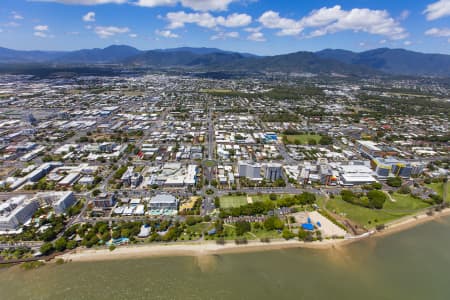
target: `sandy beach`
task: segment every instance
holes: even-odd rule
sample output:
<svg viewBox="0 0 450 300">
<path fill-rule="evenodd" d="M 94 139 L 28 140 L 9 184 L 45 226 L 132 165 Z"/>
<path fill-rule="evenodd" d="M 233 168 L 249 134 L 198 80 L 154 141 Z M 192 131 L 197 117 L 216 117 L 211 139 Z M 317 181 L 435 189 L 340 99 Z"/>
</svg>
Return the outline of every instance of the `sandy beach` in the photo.
<svg viewBox="0 0 450 300">
<path fill-rule="evenodd" d="M 344 245 L 368 238 L 380 237 L 406 230 L 415 226 L 450 215 L 450 207 L 440 212 L 435 212 L 433 216 L 429 216 L 425 213 L 401 219 L 386 225 L 386 229 L 378 232 L 372 232 L 359 237 L 353 237 L 349 239 L 326 239 L 322 241 L 311 242 L 307 243 L 294 240 L 274 240 L 269 243 L 265 243 L 250 240 L 246 245 L 236 245 L 233 241 L 229 241 L 224 245 L 219 245 L 212 241 L 190 242 L 182 242 L 162 244 L 150 244 L 121 246 L 112 251 L 106 248 L 96 249 L 85 249 L 81 248 L 77 249 L 72 252 L 64 254 L 58 257 L 68 261 L 83 262 L 109 260 L 138 258 L 160 256 L 196 256 L 232 253 L 254 252 L 295 248 L 329 249 L 339 245 Z"/>
<path fill-rule="evenodd" d="M 386 225 L 386 229 L 375 233 L 374 236 L 383 236 L 393 234 L 412 228 L 421 224 L 439 219 L 442 217 L 450 216 L 450 208 L 447 208 L 439 212 L 435 212 L 431 217 L 425 213 L 420 214 L 399 219 L 390 223 Z"/>
</svg>

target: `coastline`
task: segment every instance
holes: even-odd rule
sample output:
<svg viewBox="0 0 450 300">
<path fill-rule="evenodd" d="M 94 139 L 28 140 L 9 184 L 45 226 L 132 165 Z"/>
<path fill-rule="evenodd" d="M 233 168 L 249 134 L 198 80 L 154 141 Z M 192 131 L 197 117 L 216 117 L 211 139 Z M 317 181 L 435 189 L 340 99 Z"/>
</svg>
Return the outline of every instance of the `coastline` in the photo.
<svg viewBox="0 0 450 300">
<path fill-rule="evenodd" d="M 378 237 L 385 236 L 397 233 L 417 226 L 428 222 L 436 220 L 442 217 L 450 216 L 450 208 L 446 208 L 439 212 L 432 211 L 435 213 L 431 216 L 430 216 L 425 213 L 423 213 L 406 217 L 396 220 L 386 225 L 386 229 L 375 233 L 373 237 Z"/>
<path fill-rule="evenodd" d="M 239 253 L 243 253 L 298 248 L 319 249 L 324 250 L 356 242 L 364 239 L 381 237 L 397 233 L 414 227 L 424 223 L 436 220 L 442 217 L 450 216 L 450 207 L 430 216 L 424 213 L 403 218 L 387 224 L 385 229 L 381 231 L 368 233 L 358 237 L 343 239 L 326 240 L 313 242 L 302 242 L 295 240 L 275 240 L 268 243 L 264 243 L 250 240 L 248 244 L 240 245 L 236 245 L 233 241 L 229 241 L 224 245 L 219 245 L 212 241 L 191 242 L 158 244 L 152 244 L 121 246 L 112 251 L 106 248 L 98 249 L 77 249 L 69 253 L 65 253 L 55 258 L 61 258 L 67 261 L 81 262 L 104 261 L 150 257 L 185 256 L 198 256 Z"/>
</svg>

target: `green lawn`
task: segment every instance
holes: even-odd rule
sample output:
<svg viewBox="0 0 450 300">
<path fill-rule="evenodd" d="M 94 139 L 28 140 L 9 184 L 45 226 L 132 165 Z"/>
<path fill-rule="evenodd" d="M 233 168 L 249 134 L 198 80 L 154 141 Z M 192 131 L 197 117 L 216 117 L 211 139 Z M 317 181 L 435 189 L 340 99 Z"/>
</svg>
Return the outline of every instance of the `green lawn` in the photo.
<svg viewBox="0 0 450 300">
<path fill-rule="evenodd" d="M 226 208 L 239 207 L 248 204 L 247 200 L 247 196 L 234 196 L 236 195 L 231 196 L 227 195 L 228 196 L 224 196 L 220 197 L 220 207 L 222 208 Z M 270 201 L 270 194 L 255 194 L 251 195 L 247 195 L 252 199 L 253 202 Z M 287 197 L 291 196 L 293 195 L 285 194 L 277 194 L 277 199 L 282 199 L 280 198 Z"/>
<path fill-rule="evenodd" d="M 391 196 L 396 202 L 387 201 L 384 206 L 383 209 L 388 211 L 390 210 L 394 210 L 414 213 L 415 211 L 423 209 L 431 205 L 429 205 L 429 204 L 413 197 L 409 194 L 406 195 L 402 194 L 395 193 Z"/>
<path fill-rule="evenodd" d="M 216 162 L 211 160 L 208 160 L 204 162 L 205 167 L 212 167 L 216 165 Z"/>
<path fill-rule="evenodd" d="M 257 239 L 266 238 L 273 239 L 277 239 L 282 237 L 280 233 L 279 232 L 275 230 L 271 231 L 268 231 L 264 229 L 260 229 L 256 230 L 257 229 L 252 229 L 252 233 L 246 233 L 245 236 L 249 239 L 255 239 L 255 235 Z"/>
<path fill-rule="evenodd" d="M 432 189 L 442 197 L 444 197 L 444 183 L 440 182 L 441 183 L 436 183 L 426 184 L 427 187 Z M 448 186 L 448 182 L 447 185 L 446 197 L 444 200 L 448 202 L 450 201 L 450 189 Z"/>
<path fill-rule="evenodd" d="M 200 222 L 202 223 L 198 223 L 192 226 L 189 226 L 188 229 L 192 232 L 194 232 L 200 234 L 203 232 L 208 231 L 214 228 L 214 224 L 209 222 Z"/>
<path fill-rule="evenodd" d="M 383 209 L 379 210 L 371 209 L 351 204 L 342 200 L 340 196 L 337 196 L 333 199 L 329 200 L 326 206 L 328 210 L 344 216 L 357 223 L 363 226 L 369 227 L 373 227 L 378 224 L 383 224 L 405 216 L 411 215 L 429 206 L 428 204 L 420 200 L 414 198 L 409 195 L 402 195 L 397 193 L 391 196 L 397 201 L 395 203 L 388 200 L 385 204 Z"/>
<path fill-rule="evenodd" d="M 270 198 L 270 194 L 256 194 L 252 195 L 247 195 L 250 197 L 251 197 L 253 202 L 263 201 L 267 201 L 271 200 Z M 290 194 L 276 194 L 277 198 L 277 200 L 286 197 L 291 197 L 294 195 Z"/>
<path fill-rule="evenodd" d="M 228 208 L 239 207 L 247 204 L 247 197 L 245 196 L 224 196 L 220 198 L 220 207 L 223 208 Z"/>
<path fill-rule="evenodd" d="M 276 230 L 270 231 L 265 230 L 264 228 L 256 229 L 252 226 L 252 231 L 250 232 L 245 233 L 242 237 L 244 237 L 248 240 L 258 240 L 262 238 L 277 239 L 281 238 L 282 237 L 280 233 Z M 224 225 L 224 230 L 226 234 L 225 239 L 228 240 L 233 240 L 237 238 L 235 230 L 233 225 L 226 224 L 228 225 Z"/>
<path fill-rule="evenodd" d="M 318 143 L 321 137 L 320 135 L 316 135 L 312 134 L 311 135 L 305 134 L 301 134 L 303 135 L 285 135 L 285 136 L 287 139 L 288 144 L 295 144 L 299 143 L 302 144 L 307 145 L 309 140 L 312 139 L 314 139 Z"/>
</svg>

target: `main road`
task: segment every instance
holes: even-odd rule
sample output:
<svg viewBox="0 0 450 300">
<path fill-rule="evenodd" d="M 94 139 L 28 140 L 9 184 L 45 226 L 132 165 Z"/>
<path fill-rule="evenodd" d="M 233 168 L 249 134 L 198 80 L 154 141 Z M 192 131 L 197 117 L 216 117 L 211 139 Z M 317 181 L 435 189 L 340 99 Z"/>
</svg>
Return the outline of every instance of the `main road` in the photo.
<svg viewBox="0 0 450 300">
<path fill-rule="evenodd" d="M 212 112 L 210 107 L 208 110 L 208 119 L 207 117 L 208 125 L 208 159 L 210 160 L 214 160 L 214 150 L 215 146 L 214 139 L 215 139 L 214 132 L 214 126 L 212 118 Z"/>
</svg>

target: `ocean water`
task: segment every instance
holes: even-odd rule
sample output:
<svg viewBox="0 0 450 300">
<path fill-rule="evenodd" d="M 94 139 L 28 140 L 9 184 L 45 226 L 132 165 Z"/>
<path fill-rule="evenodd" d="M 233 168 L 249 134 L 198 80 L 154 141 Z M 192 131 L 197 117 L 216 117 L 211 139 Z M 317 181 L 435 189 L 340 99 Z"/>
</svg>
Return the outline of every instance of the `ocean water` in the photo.
<svg viewBox="0 0 450 300">
<path fill-rule="evenodd" d="M 19 299 L 178 299 L 329 299 L 335 300 L 364 299 L 434 299 L 450 300 L 450 218 L 445 218 L 415 227 L 403 232 L 377 238 L 373 238 L 328 250 L 304 249 L 293 249 L 251 253 L 229 254 L 194 257 L 174 257 L 146 258 L 96 262 L 73 262 L 62 265 L 47 265 L 37 270 L 25 271 L 17 267 L 0 270 L 0 300 Z"/>
</svg>

